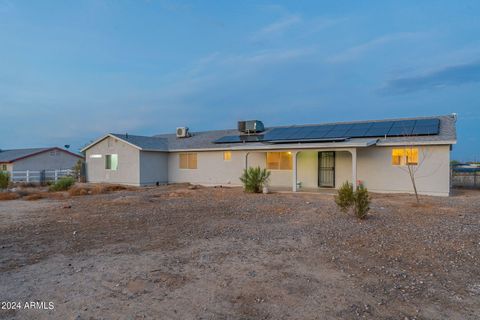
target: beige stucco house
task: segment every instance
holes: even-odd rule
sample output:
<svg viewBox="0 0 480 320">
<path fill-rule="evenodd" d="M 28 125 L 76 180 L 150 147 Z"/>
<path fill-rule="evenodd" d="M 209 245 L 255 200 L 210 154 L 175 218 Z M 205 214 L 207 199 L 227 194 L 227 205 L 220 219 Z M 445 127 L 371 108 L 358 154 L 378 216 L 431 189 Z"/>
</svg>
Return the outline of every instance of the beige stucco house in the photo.
<svg viewBox="0 0 480 320">
<path fill-rule="evenodd" d="M 339 188 L 346 180 L 356 185 L 361 183 L 373 192 L 413 193 L 408 167 L 414 170 L 419 193 L 429 195 L 448 196 L 450 191 L 450 150 L 456 142 L 455 115 L 433 117 L 348 122 L 264 128 L 260 121 L 239 122 L 238 129 L 197 132 L 189 133 L 186 128 L 178 128 L 177 134 L 163 134 L 151 137 L 122 134 L 107 134 L 85 147 L 87 180 L 93 182 L 119 183 L 138 186 L 168 183 L 190 183 L 208 185 L 241 186 L 239 178 L 246 167 L 259 166 L 271 170 L 270 187 L 298 191 L 326 188 Z"/>
</svg>

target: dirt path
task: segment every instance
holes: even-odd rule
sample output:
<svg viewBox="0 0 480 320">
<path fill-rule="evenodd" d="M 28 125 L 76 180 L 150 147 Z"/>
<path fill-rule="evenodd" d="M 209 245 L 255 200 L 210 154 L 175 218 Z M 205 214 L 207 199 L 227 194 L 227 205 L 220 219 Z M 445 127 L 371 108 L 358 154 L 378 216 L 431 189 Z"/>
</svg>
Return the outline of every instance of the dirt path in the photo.
<svg viewBox="0 0 480 320">
<path fill-rule="evenodd" d="M 374 195 L 371 218 L 361 222 L 337 211 L 330 195 L 293 194 L 249 195 L 238 189 L 202 188 L 193 191 L 179 185 L 91 196 L 75 197 L 64 200 L 16 201 L 0 202 L 0 294 L 3 301 L 42 301 L 54 303 L 54 310 L 34 310 L 0 311 L 0 318 L 11 319 L 330 319 L 480 319 L 480 193 L 464 192 L 449 198 L 423 198 L 422 206 L 414 206 L 412 197 L 401 195 Z"/>
</svg>

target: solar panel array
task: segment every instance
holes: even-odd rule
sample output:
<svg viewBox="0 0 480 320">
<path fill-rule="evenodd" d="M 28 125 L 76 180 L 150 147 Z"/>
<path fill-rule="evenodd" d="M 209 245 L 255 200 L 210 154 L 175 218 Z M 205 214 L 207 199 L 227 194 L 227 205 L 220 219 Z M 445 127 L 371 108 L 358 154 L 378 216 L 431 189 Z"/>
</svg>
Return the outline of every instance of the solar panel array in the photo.
<svg viewBox="0 0 480 320">
<path fill-rule="evenodd" d="M 432 135 L 439 134 L 440 119 L 420 119 L 418 120 L 379 121 L 371 122 L 330 124 L 293 127 L 274 128 L 262 135 L 248 136 L 225 136 L 213 142 L 218 143 L 260 142 L 258 141 L 277 143 L 283 142 L 302 141 L 306 142 L 311 141 L 333 141 L 344 140 L 348 138 L 385 137 Z"/>
</svg>

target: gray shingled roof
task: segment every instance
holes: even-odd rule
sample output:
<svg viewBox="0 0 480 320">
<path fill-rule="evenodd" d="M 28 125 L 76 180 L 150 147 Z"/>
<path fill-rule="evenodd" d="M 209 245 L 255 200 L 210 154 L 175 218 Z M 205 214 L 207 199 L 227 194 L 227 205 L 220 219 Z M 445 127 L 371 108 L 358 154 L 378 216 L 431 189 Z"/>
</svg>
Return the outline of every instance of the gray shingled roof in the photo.
<svg viewBox="0 0 480 320">
<path fill-rule="evenodd" d="M 35 154 L 43 152 L 51 149 L 53 148 L 31 148 L 27 149 L 21 149 L 1 150 L 0 153 L 0 162 L 11 162 L 17 159 L 26 157 Z"/>
<path fill-rule="evenodd" d="M 114 133 L 110 134 L 130 143 L 144 150 L 159 151 L 168 151 L 167 139 L 156 137 L 151 137 L 126 134 L 112 134 Z"/>
<path fill-rule="evenodd" d="M 59 150 L 81 158 L 83 158 L 83 156 L 61 148 L 57 147 L 46 147 L 44 148 L 34 148 L 18 149 L 0 150 L 0 163 L 5 162 L 11 162 L 40 153 L 52 150 Z"/>
<path fill-rule="evenodd" d="M 241 146 L 249 147 L 265 146 L 266 144 L 261 142 L 241 143 L 229 143 L 216 144 L 212 142 L 224 136 L 235 135 L 240 135 L 239 131 L 235 129 L 229 129 L 227 130 L 220 130 L 196 132 L 191 132 L 192 136 L 187 138 L 177 138 L 175 133 L 156 135 L 152 137 L 128 135 L 128 137 L 124 134 L 112 134 L 115 136 L 145 150 L 168 151 L 180 150 L 209 149 L 224 149 L 237 148 Z M 396 137 L 380 137 L 376 145 L 384 145 L 415 142 L 418 143 L 437 143 L 446 142 L 450 143 L 456 141 L 456 129 L 455 125 L 456 121 L 452 115 L 440 116 L 410 118 L 388 119 L 363 121 L 324 123 L 325 125 L 338 124 L 346 124 L 372 122 L 376 122 L 390 120 L 394 121 L 399 120 L 440 119 L 440 130 L 438 135 L 422 136 Z M 309 125 L 302 125 L 282 126 L 266 128 L 267 132 L 275 128 L 296 127 L 305 127 L 319 124 L 311 124 Z M 362 138 L 353 138 L 348 141 L 354 142 L 357 141 L 361 142 Z M 297 146 L 302 144 L 296 143 Z"/>
</svg>

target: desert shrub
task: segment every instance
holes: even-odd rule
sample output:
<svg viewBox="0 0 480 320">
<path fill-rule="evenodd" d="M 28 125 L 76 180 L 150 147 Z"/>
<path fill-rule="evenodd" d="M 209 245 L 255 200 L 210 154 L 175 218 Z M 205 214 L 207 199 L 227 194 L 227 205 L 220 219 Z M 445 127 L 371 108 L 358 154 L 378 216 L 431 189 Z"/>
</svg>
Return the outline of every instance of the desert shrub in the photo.
<svg viewBox="0 0 480 320">
<path fill-rule="evenodd" d="M 245 192 L 249 192 L 258 193 L 262 191 L 263 186 L 267 184 L 270 176 L 270 172 L 266 169 L 262 169 L 259 167 L 250 167 L 247 169 L 245 169 L 240 179 L 243 184 Z"/>
<path fill-rule="evenodd" d="M 20 198 L 20 195 L 18 193 L 14 192 L 0 192 L 0 201 L 13 200 Z"/>
<path fill-rule="evenodd" d="M 10 176 L 8 172 L 6 172 L 0 171 L 0 189 L 6 189 L 8 187 L 10 180 Z"/>
<path fill-rule="evenodd" d="M 340 207 L 341 211 L 346 212 L 347 212 L 354 202 L 354 196 L 353 185 L 347 181 L 339 188 L 337 196 L 335 196 L 335 200 L 336 204 Z"/>
<path fill-rule="evenodd" d="M 368 191 L 363 185 L 359 185 L 357 188 L 356 192 L 354 194 L 354 211 L 356 216 L 360 219 L 365 219 L 370 209 L 369 204 L 370 206 L 370 197 L 368 193 Z"/>
<path fill-rule="evenodd" d="M 76 180 L 72 177 L 62 177 L 54 184 L 50 186 L 49 190 L 52 191 L 65 191 L 69 189 L 70 189 L 70 187 L 74 185 L 75 181 Z"/>
<path fill-rule="evenodd" d="M 339 190 L 337 196 L 335 196 L 335 202 L 339 207 L 341 211 L 346 212 L 352 209 L 355 216 L 361 219 L 365 219 L 370 209 L 370 197 L 367 189 L 362 185 L 357 186 L 356 190 L 353 192 L 353 185 L 346 181 Z"/>
</svg>

